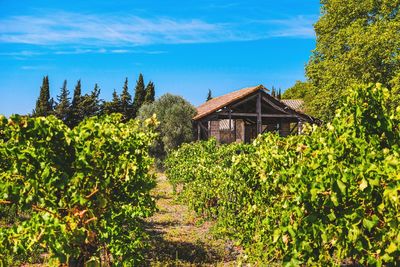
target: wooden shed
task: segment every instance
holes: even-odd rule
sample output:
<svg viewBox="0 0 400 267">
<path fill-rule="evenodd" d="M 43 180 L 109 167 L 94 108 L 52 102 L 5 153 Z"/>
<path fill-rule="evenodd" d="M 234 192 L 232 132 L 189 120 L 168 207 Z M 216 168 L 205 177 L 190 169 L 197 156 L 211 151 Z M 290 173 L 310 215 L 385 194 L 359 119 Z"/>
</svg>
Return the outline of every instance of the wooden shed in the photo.
<svg viewBox="0 0 400 267">
<path fill-rule="evenodd" d="M 269 90 L 262 85 L 246 88 L 218 97 L 212 99 L 204 103 L 197 108 L 197 115 L 193 118 L 196 135 L 198 140 L 204 140 L 214 136 L 220 143 L 243 142 L 249 142 L 262 133 L 271 131 L 276 132 L 283 136 L 301 133 L 303 123 L 318 123 L 318 120 L 302 112 L 301 110 L 303 102 L 300 100 L 279 100 L 269 94 Z"/>
</svg>

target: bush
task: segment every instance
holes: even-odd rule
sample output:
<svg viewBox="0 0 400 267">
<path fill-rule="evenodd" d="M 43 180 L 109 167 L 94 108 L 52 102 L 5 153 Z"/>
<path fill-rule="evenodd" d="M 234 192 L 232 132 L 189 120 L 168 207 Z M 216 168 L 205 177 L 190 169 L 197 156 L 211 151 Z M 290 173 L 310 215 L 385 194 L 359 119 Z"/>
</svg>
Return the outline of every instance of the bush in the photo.
<svg viewBox="0 0 400 267">
<path fill-rule="evenodd" d="M 31 255 L 33 249 L 37 244 L 61 262 L 76 265 L 91 262 L 138 263 L 141 259 L 141 249 L 145 246 L 142 241 L 143 231 L 140 227 L 139 219 L 151 214 L 154 209 L 154 203 L 149 194 L 149 190 L 154 186 L 154 180 L 149 171 L 152 161 L 148 154 L 148 149 L 155 136 L 152 130 L 154 123 L 149 120 L 145 126 L 136 121 L 122 123 L 120 114 L 101 118 L 94 117 L 86 120 L 71 131 L 62 122 L 54 117 L 27 118 L 13 116 L 9 119 L 0 117 L 0 205 L 12 205 L 28 216 L 20 216 L 20 221 L 13 224 L 1 225 L 0 232 L 0 257 L 7 266 L 7 258 L 12 260 L 15 255 Z"/>
<path fill-rule="evenodd" d="M 400 262 L 400 234 L 399 230 L 400 152 L 400 107 L 389 109 L 384 105 L 392 96 L 390 91 L 378 85 L 354 87 L 343 101 L 342 108 L 338 110 L 332 123 L 321 127 L 309 127 L 305 135 L 284 138 L 271 134 L 259 137 L 254 143 L 254 153 L 246 154 L 230 154 L 231 164 L 224 172 L 212 172 L 217 167 L 210 161 L 199 158 L 191 158 L 186 168 L 180 166 L 181 175 L 190 179 L 181 179 L 192 198 L 200 200 L 202 195 L 208 195 L 217 199 L 216 213 L 220 232 L 238 240 L 246 249 L 249 259 L 258 262 L 280 262 L 290 265 L 339 265 L 348 261 L 365 265 L 393 264 Z M 204 181 L 202 191 L 192 189 L 193 181 L 201 181 L 206 177 L 207 181 L 214 179 L 219 181 L 218 190 L 210 183 Z M 168 173 L 174 181 L 175 166 L 169 165 Z M 210 175 L 204 176 L 200 169 L 210 170 Z M 176 152 L 170 157 L 183 156 L 183 153 Z M 202 152 L 193 156 L 203 157 L 208 156 Z"/>
</svg>

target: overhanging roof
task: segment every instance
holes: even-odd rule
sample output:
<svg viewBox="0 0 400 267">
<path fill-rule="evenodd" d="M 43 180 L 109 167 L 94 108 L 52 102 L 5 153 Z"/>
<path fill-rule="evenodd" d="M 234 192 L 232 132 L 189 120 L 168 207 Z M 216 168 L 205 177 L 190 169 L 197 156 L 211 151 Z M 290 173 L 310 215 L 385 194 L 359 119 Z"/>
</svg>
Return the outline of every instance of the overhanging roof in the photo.
<svg viewBox="0 0 400 267">
<path fill-rule="evenodd" d="M 239 100 L 244 98 L 249 95 L 260 90 L 270 91 L 267 89 L 262 85 L 257 85 L 259 86 L 244 88 L 240 90 L 229 93 L 219 97 L 214 98 L 204 103 L 198 107 L 197 108 L 197 114 L 193 119 L 193 120 L 197 120 L 202 118 L 213 113 L 213 112 L 217 111 L 226 106 Z"/>
<path fill-rule="evenodd" d="M 192 119 L 196 121 L 204 118 L 230 105 L 238 102 L 243 100 L 259 91 L 263 92 L 263 98 L 278 110 L 293 116 L 300 117 L 307 121 L 315 123 L 319 123 L 319 120 L 312 117 L 308 115 L 303 112 L 303 108 L 304 102 L 300 99 L 290 99 L 280 100 L 274 97 L 269 94 L 269 90 L 262 85 L 251 87 L 241 89 L 212 99 L 204 103 L 197 108 L 197 115 Z"/>
</svg>

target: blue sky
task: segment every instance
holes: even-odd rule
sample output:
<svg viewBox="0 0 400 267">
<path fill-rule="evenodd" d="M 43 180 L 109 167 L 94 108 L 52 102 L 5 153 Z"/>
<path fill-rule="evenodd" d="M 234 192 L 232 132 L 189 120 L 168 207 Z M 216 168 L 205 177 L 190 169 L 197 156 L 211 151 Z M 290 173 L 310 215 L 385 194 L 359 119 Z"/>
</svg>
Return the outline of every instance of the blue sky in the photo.
<svg viewBox="0 0 400 267">
<path fill-rule="evenodd" d="M 56 97 L 64 79 L 68 79 L 68 87 L 71 93 L 77 80 L 81 79 L 84 93 L 90 91 L 97 82 L 101 89 L 101 98 L 108 100 L 115 88 L 120 93 L 125 77 L 128 77 L 132 95 L 138 74 L 143 73 L 146 82 L 151 80 L 155 83 L 157 97 L 167 92 L 182 96 L 195 105 L 201 104 L 205 99 L 209 88 L 217 96 L 244 87 L 260 84 L 285 89 L 294 84 L 296 80 L 304 80 L 304 67 L 315 44 L 315 36 L 312 25 L 319 19 L 319 0 L 211 1 L 168 1 L 113 1 L 95 0 L 75 1 L 29 0 L 24 1 L 0 0 L 0 114 L 29 113 L 34 108 L 43 76 L 49 75 L 52 96 Z"/>
</svg>

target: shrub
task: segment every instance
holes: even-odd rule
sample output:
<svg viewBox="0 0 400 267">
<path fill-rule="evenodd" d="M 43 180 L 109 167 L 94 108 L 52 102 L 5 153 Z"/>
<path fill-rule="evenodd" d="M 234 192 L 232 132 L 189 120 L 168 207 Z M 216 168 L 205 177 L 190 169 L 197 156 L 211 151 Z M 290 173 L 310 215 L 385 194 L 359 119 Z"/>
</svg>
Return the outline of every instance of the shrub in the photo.
<svg viewBox="0 0 400 267">
<path fill-rule="evenodd" d="M 75 265 L 92 262 L 136 263 L 141 260 L 141 255 L 143 231 L 140 227 L 139 219 L 151 214 L 154 209 L 154 203 L 149 194 L 149 190 L 154 186 L 154 180 L 149 171 L 152 161 L 148 154 L 148 149 L 155 136 L 152 130 L 154 124 L 149 120 L 145 126 L 136 121 L 122 123 L 120 114 L 101 118 L 94 117 L 86 120 L 71 131 L 62 122 L 54 117 L 25 118 L 13 115 L 10 119 L 0 117 L 0 205 L 12 205 L 28 215 L 20 218 L 19 222 L 9 225 L 0 225 L 0 257 L 7 266 L 6 260 L 15 255 L 29 255 L 36 244 L 50 253 L 51 257 L 58 259 L 60 263 L 67 263 Z"/>
</svg>

